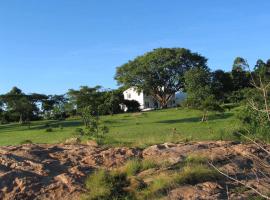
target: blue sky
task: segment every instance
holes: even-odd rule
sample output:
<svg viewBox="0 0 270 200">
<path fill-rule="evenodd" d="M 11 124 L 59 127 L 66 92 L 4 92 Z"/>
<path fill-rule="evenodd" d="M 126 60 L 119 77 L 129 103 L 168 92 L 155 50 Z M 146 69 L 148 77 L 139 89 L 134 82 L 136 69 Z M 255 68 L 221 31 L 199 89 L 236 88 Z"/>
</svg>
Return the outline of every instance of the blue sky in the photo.
<svg viewBox="0 0 270 200">
<path fill-rule="evenodd" d="M 197 0 L 104 0 L 48 0 L 44 1 L 30 0 L 0 0 L 0 93 L 5 93 L 13 86 L 17 86 L 27 92 L 37 92 L 49 94 L 64 93 L 71 88 L 77 89 L 82 85 L 94 86 L 101 85 L 107 88 L 116 88 L 117 84 L 114 80 L 115 68 L 139 55 L 158 47 L 185 47 L 201 54 L 209 59 L 208 64 L 211 69 L 219 69 L 230 70 L 233 60 L 237 56 L 241 56 L 247 59 L 251 65 L 259 58 L 266 59 L 270 58 L 270 0 L 253 1 L 249 0 L 209 0 L 205 1 Z"/>
</svg>

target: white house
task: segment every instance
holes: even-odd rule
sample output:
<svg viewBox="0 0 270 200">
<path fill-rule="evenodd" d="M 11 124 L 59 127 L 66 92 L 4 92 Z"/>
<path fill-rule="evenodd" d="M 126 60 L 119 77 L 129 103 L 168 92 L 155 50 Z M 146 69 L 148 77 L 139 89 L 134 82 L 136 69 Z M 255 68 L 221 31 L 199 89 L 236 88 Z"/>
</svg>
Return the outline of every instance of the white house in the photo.
<svg viewBox="0 0 270 200">
<path fill-rule="evenodd" d="M 155 109 L 157 109 L 161 107 L 159 103 L 153 97 L 146 94 L 142 91 L 139 93 L 136 89 L 135 87 L 131 87 L 123 92 L 124 98 L 126 100 L 135 100 L 140 103 L 140 109 L 143 111 Z M 181 92 L 179 92 L 177 93 L 171 97 L 167 105 L 167 107 L 173 107 L 177 106 L 180 102 L 184 100 L 186 96 L 185 93 Z M 126 111 L 126 107 L 122 108 Z"/>
</svg>

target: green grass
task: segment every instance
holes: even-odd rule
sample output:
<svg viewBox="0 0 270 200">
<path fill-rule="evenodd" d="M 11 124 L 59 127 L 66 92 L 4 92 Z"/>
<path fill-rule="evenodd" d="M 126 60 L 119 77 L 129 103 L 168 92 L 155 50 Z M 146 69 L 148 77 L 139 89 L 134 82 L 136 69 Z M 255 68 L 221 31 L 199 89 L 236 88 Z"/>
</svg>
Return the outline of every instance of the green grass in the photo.
<svg viewBox="0 0 270 200">
<path fill-rule="evenodd" d="M 131 200 L 152 199 L 161 199 L 167 195 L 168 191 L 179 186 L 188 184 L 193 185 L 201 182 L 210 181 L 217 181 L 222 177 L 219 173 L 206 164 L 206 158 L 198 156 L 191 155 L 182 163 L 182 167 L 178 169 L 165 169 L 150 160 L 130 160 L 123 166 L 119 168 L 115 168 L 110 171 L 107 171 L 103 169 L 98 169 L 87 178 L 86 185 L 88 192 L 84 194 L 82 199 L 101 199 L 105 200 L 110 199 L 127 199 Z M 147 170 L 154 167 L 156 172 L 148 174 L 149 182 L 144 182 L 143 178 L 134 176 L 141 171 Z"/>
<path fill-rule="evenodd" d="M 104 142 L 108 145 L 119 146 L 135 146 L 144 147 L 153 144 L 167 142 L 171 142 L 195 140 L 209 140 L 232 139 L 232 132 L 239 127 L 239 123 L 236 117 L 236 109 L 218 115 L 210 114 L 208 122 L 201 123 L 200 121 L 202 113 L 200 111 L 187 109 L 178 109 L 174 108 L 172 109 L 160 110 L 142 113 L 127 113 L 110 116 L 106 116 L 100 117 L 109 128 L 109 133 L 106 134 Z M 70 119 L 63 121 L 42 121 L 32 122 L 30 128 L 15 123 L 4 125 L 0 125 L 0 145 L 14 145 L 19 144 L 26 140 L 30 140 L 34 143 L 57 143 L 62 142 L 71 137 L 76 137 L 78 134 L 76 130 L 78 128 L 83 128 L 83 125 L 78 117 L 77 119 Z M 46 132 L 47 127 L 45 125 L 49 123 L 52 128 L 52 132 Z"/>
<path fill-rule="evenodd" d="M 128 196 L 127 192 L 123 189 L 129 185 L 126 174 L 115 171 L 113 171 L 109 172 L 103 169 L 101 170 L 96 171 L 87 178 L 86 183 L 86 188 L 87 188 L 89 192 L 82 197 L 82 199 L 93 200 L 100 200 L 123 199 Z"/>
<path fill-rule="evenodd" d="M 121 170 L 129 176 L 133 176 L 140 172 L 148 169 L 157 167 L 158 166 L 157 163 L 152 160 L 147 159 L 141 160 L 137 159 L 134 159 L 127 161 L 125 165 L 123 166 Z"/>
</svg>

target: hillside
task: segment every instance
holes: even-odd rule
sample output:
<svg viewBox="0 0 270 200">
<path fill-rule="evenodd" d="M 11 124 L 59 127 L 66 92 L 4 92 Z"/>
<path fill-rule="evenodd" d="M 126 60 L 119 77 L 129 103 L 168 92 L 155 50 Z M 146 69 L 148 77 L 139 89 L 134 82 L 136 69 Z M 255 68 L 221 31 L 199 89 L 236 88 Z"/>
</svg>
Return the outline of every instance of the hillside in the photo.
<svg viewBox="0 0 270 200">
<path fill-rule="evenodd" d="M 142 113 L 127 113 L 110 116 L 110 115 L 101 117 L 101 119 L 109 128 L 109 132 L 105 137 L 105 144 L 116 146 L 137 146 L 144 147 L 153 144 L 175 141 L 198 140 L 209 140 L 232 139 L 232 132 L 239 127 L 239 123 L 236 117 L 237 110 L 227 111 L 223 114 L 210 114 L 208 122 L 200 122 L 202 112 L 194 110 L 178 108 L 171 109 L 160 110 Z M 83 128 L 83 125 L 80 119 L 76 118 L 77 119 L 68 119 L 64 121 L 39 121 L 31 122 L 30 127 L 12 123 L 5 125 L 0 125 L 0 145 L 14 145 L 24 143 L 27 139 L 35 143 L 60 143 L 71 137 L 79 137 L 76 133 L 76 128 Z M 52 127 L 52 132 L 45 132 L 48 127 Z M 85 136 L 83 140 L 87 139 Z"/>
</svg>

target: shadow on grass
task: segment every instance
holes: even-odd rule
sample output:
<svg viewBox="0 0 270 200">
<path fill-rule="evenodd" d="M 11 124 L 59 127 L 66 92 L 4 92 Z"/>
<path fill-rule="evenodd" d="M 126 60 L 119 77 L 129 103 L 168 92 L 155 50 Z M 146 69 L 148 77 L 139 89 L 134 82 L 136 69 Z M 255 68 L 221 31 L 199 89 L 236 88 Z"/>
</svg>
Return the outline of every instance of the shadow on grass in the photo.
<svg viewBox="0 0 270 200">
<path fill-rule="evenodd" d="M 158 121 L 155 123 L 165 123 L 169 124 L 180 123 L 187 123 L 200 122 L 202 117 L 189 117 L 191 118 L 186 118 L 171 120 L 166 120 Z M 234 115 L 231 113 L 226 113 L 222 114 L 211 115 L 208 117 L 208 121 L 212 121 L 216 120 L 225 119 L 232 117 Z"/>
<path fill-rule="evenodd" d="M 75 127 L 82 126 L 83 124 L 83 122 L 79 121 L 56 121 L 49 123 L 38 126 L 30 127 L 31 128 L 27 130 L 40 130 L 48 128 L 47 124 L 48 126 L 49 124 L 49 127 L 55 128 L 59 128 L 59 126 L 62 126 L 62 128 L 67 128 L 72 127 L 77 128 Z"/>
<path fill-rule="evenodd" d="M 43 122 L 41 121 L 40 123 L 34 122 L 36 123 L 30 124 L 30 127 L 27 126 L 29 125 L 22 125 L 18 123 L 14 124 L 1 125 L 0 127 L 0 131 L 1 133 L 8 132 L 16 132 L 25 131 L 30 130 L 28 131 L 35 130 L 43 130 L 49 127 L 55 128 L 59 128 L 59 126 L 62 126 L 64 128 L 74 127 L 75 128 L 79 126 L 81 126 L 84 124 L 80 121 L 51 121 Z"/>
</svg>

